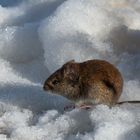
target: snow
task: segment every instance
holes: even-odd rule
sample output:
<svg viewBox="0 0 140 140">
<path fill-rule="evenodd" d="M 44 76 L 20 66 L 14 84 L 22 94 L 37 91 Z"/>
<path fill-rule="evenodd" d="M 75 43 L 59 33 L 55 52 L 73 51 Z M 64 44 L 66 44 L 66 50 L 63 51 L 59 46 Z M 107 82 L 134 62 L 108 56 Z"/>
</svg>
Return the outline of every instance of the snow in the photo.
<svg viewBox="0 0 140 140">
<path fill-rule="evenodd" d="M 78 63 L 89 59 L 104 59 L 109 61 L 119 68 L 124 78 L 124 88 L 120 101 L 127 100 L 140 100 L 140 14 L 140 0 L 109 0 L 53 0 L 0 0 L 0 86 L 0 140 L 113 140 L 140 140 L 140 104 L 134 105 L 127 104 L 110 108 L 101 104 L 90 110 L 84 110 L 76 109 L 65 111 L 63 109 L 65 105 L 71 104 L 70 101 L 62 97 L 43 91 L 43 84 L 47 77 L 64 63 L 69 60 L 75 59 Z"/>
</svg>

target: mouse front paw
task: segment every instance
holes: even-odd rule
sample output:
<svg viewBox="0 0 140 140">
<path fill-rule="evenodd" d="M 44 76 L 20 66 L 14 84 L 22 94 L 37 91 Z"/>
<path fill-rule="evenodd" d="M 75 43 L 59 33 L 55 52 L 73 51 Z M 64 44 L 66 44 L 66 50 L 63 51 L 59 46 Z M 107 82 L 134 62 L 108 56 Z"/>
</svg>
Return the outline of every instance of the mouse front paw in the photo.
<svg viewBox="0 0 140 140">
<path fill-rule="evenodd" d="M 88 110 L 94 107 L 91 105 L 81 104 L 83 105 L 78 106 L 78 108 Z"/>
</svg>

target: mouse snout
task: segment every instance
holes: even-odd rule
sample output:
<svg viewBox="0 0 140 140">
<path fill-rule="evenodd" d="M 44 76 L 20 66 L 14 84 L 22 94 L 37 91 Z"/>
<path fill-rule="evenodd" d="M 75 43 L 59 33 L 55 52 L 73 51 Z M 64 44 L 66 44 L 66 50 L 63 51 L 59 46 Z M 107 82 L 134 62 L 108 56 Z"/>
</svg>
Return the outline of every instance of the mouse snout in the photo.
<svg viewBox="0 0 140 140">
<path fill-rule="evenodd" d="M 52 85 L 48 84 L 50 83 L 45 83 L 43 87 L 44 90 L 52 90 L 53 89 Z"/>
</svg>

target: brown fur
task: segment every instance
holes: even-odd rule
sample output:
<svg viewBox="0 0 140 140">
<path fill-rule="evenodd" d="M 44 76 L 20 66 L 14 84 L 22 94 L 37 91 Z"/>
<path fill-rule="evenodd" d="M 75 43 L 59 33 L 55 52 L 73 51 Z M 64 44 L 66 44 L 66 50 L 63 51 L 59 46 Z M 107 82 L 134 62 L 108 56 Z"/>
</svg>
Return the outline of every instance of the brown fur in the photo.
<svg viewBox="0 0 140 140">
<path fill-rule="evenodd" d="M 64 96 L 69 99 L 79 103 L 90 104 L 105 104 L 111 106 L 117 103 L 118 100 L 121 94 L 123 86 L 123 80 L 121 74 L 117 68 L 108 62 L 103 60 L 91 60 L 81 63 L 77 63 L 73 61 L 68 62 L 65 64 L 48 78 L 45 82 L 44 85 L 44 90 L 49 90 L 56 93 L 57 94 Z"/>
</svg>

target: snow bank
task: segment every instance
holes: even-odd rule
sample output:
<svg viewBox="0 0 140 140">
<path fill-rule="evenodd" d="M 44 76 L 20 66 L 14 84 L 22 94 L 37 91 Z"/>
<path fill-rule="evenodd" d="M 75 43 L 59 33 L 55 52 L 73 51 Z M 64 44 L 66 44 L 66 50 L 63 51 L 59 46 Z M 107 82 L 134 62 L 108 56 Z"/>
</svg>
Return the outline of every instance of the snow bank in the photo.
<svg viewBox="0 0 140 140">
<path fill-rule="evenodd" d="M 76 109 L 66 112 L 63 109 L 65 105 L 71 104 L 71 102 L 64 98 L 59 96 L 52 95 L 43 91 L 42 84 L 48 76 L 65 62 L 71 59 L 74 59 L 79 62 L 94 58 L 107 60 L 116 65 L 122 73 L 124 78 L 124 89 L 120 100 L 140 100 L 140 33 L 140 1 L 137 0 L 133 1 L 121 0 L 117 1 L 113 0 L 67 0 L 10 0 L 0 0 L 0 69 L 0 140 L 86 140 L 133 140 L 140 140 L 140 105 L 133 105 L 127 104 L 110 108 L 106 106 L 100 105 L 88 111 Z"/>
</svg>

